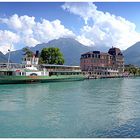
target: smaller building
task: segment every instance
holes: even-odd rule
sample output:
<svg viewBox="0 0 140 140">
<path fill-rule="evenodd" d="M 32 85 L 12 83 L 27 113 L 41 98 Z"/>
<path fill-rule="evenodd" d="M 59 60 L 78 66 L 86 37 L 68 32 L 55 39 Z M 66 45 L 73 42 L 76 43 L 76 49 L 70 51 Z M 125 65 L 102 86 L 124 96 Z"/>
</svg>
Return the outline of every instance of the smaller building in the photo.
<svg viewBox="0 0 140 140">
<path fill-rule="evenodd" d="M 81 69 L 84 74 L 87 74 L 94 77 L 105 77 L 118 76 L 123 74 L 124 70 L 124 59 L 123 55 L 120 50 L 120 49 L 112 47 L 112 49 L 111 47 L 107 53 L 98 51 L 92 51 L 82 54 L 80 60 L 80 65 Z"/>
<path fill-rule="evenodd" d="M 22 63 L 23 64 L 29 67 L 31 67 L 33 65 L 38 65 L 39 59 L 39 51 L 35 51 L 37 52 L 30 57 L 26 55 L 24 57 Z"/>
</svg>

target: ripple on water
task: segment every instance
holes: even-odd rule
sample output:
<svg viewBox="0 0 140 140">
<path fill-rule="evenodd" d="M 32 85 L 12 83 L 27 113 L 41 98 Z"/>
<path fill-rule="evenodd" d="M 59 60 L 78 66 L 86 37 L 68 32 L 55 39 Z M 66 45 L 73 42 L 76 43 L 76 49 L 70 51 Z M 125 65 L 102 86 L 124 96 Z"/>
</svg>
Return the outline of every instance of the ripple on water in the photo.
<svg viewBox="0 0 140 140">
<path fill-rule="evenodd" d="M 0 85 L 0 137 L 95 137 L 140 137 L 140 109 L 139 111 L 140 95 L 139 93 L 140 89 L 140 78 L 134 78 L 124 79 L 118 78 L 120 79 L 105 79 L 89 80 L 73 82 L 60 82 L 54 83 L 13 85 Z"/>
</svg>

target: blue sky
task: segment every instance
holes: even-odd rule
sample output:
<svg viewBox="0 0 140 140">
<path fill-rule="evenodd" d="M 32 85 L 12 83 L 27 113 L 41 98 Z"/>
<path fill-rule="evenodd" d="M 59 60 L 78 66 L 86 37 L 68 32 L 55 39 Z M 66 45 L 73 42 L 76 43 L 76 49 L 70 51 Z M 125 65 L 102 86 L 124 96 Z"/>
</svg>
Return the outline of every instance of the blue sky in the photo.
<svg viewBox="0 0 140 140">
<path fill-rule="evenodd" d="M 10 16 L 16 13 L 21 16 L 24 15 L 35 16 L 37 20 L 40 20 L 42 18 L 46 18 L 49 20 L 51 20 L 60 19 L 65 26 L 71 28 L 75 28 L 79 30 L 82 25 L 83 27 L 83 23 L 85 23 L 77 16 L 70 14 L 69 13 L 64 11 L 61 7 L 64 3 L 62 2 L 39 2 L 16 2 L 1 2 L 0 5 L 0 16 L 2 17 L 6 16 Z M 95 2 L 95 6 L 96 5 L 98 10 L 100 10 L 104 12 L 109 12 L 118 16 L 121 16 L 132 22 L 133 22 L 136 24 L 136 28 L 140 33 L 140 25 L 139 21 L 140 9 L 140 2 Z M 70 22 L 73 21 L 73 23 Z"/>
<path fill-rule="evenodd" d="M 64 3 L 60 2 L 41 2 L 43 3 L 37 2 L 28 2 L 30 3 L 24 2 L 20 2 L 22 3 L 16 2 L 7 3 L 3 2 L 5 3 L 0 3 L 0 16 L 6 17 L 4 16 L 10 16 L 16 13 L 17 14 L 21 16 L 24 15 L 32 16 L 36 17 L 36 20 L 39 21 L 43 18 L 47 19 L 51 21 L 56 20 L 54 19 L 59 19 L 65 26 L 77 32 L 78 32 L 81 26 L 83 26 L 84 22 L 84 21 L 77 16 L 64 11 L 61 7 Z"/>
<path fill-rule="evenodd" d="M 73 3 L 51 2 L 53 3 L 47 2 L 12 2 L 0 2 L 0 40 L 5 40 L 0 43 L 0 51 L 5 51 L 9 46 L 12 42 L 13 50 L 22 48 L 22 47 L 27 45 L 29 46 L 33 46 L 39 43 L 47 42 L 53 39 L 56 39 L 60 37 L 73 37 L 80 42 L 85 45 L 90 46 L 105 46 L 118 45 L 121 49 L 125 49 L 136 42 L 140 40 L 140 26 L 139 22 L 140 8 L 140 2 L 108 2 L 84 3 Z M 46 35 L 46 38 L 42 37 Z M 32 23 L 29 22 L 32 21 Z"/>
<path fill-rule="evenodd" d="M 99 2 L 97 3 L 96 4 L 99 10 L 106 12 L 110 12 L 111 14 L 115 14 L 117 16 L 121 16 L 132 22 L 134 22 L 136 25 L 137 32 L 138 30 L 140 33 L 140 23 L 139 25 L 140 21 L 139 19 L 140 11 L 140 2 Z"/>
</svg>

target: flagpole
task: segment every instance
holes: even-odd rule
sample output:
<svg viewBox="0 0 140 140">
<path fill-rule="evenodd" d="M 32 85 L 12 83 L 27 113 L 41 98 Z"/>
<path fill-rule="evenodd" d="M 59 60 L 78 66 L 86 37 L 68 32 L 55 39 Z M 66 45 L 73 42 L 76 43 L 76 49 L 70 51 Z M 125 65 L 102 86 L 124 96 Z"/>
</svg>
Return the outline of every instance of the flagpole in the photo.
<svg viewBox="0 0 140 140">
<path fill-rule="evenodd" d="M 10 48 L 9 50 L 8 48 L 9 53 L 8 58 L 8 63 L 7 68 L 9 69 L 10 56 L 10 53 L 12 45 L 11 43 Z"/>
</svg>

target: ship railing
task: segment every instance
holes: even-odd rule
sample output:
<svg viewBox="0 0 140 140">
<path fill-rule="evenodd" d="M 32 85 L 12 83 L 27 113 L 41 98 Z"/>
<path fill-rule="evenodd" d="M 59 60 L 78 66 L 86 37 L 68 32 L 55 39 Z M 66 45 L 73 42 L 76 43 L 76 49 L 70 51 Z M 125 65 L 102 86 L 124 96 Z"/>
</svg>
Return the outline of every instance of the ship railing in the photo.
<svg viewBox="0 0 140 140">
<path fill-rule="evenodd" d="M 81 70 L 47 70 L 46 68 L 46 71 L 51 72 L 81 72 Z"/>
<path fill-rule="evenodd" d="M 0 69 L 11 69 L 9 70 L 14 69 L 25 68 L 25 65 L 24 64 L 14 63 L 8 63 L 10 64 L 6 63 L 0 63 Z"/>
</svg>

